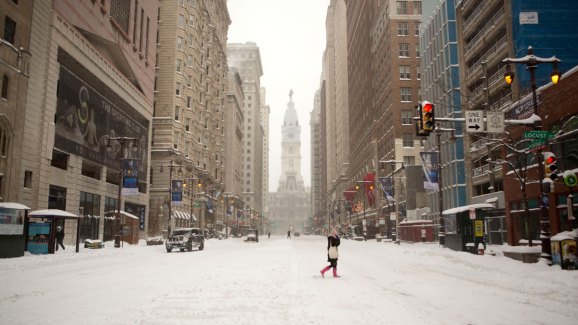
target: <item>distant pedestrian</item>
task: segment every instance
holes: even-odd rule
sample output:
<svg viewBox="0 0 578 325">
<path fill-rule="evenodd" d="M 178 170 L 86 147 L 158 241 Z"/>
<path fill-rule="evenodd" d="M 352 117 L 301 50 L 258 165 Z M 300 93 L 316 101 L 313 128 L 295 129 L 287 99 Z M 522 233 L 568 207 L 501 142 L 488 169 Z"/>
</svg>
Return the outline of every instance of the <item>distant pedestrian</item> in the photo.
<svg viewBox="0 0 578 325">
<path fill-rule="evenodd" d="M 327 237 L 328 241 L 327 248 L 328 252 L 327 257 L 327 261 L 331 264 L 327 266 L 320 271 L 322 277 L 324 277 L 324 273 L 333 267 L 333 276 L 338 278 L 337 271 L 338 249 L 339 244 L 340 246 L 340 239 L 336 229 L 333 229 L 331 235 Z"/>
<path fill-rule="evenodd" d="M 270 232 L 268 232 L 268 239 L 270 239 Z"/>
<path fill-rule="evenodd" d="M 59 226 L 57 227 L 56 238 L 57 242 L 56 247 L 56 251 L 58 251 L 59 246 L 62 247 L 63 250 L 65 250 L 65 246 L 63 245 L 64 233 L 64 232 L 61 226 Z"/>
<path fill-rule="evenodd" d="M 287 232 L 287 238 L 291 238 L 291 233 L 289 229 Z"/>
</svg>

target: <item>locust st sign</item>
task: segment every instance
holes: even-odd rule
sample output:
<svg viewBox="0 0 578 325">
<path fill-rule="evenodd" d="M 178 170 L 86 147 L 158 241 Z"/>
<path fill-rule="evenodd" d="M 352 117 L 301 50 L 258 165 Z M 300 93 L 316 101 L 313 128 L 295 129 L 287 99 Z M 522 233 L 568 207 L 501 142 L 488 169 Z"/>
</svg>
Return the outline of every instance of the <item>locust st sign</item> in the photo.
<svg viewBox="0 0 578 325">
<path fill-rule="evenodd" d="M 470 110 L 471 111 L 466 111 L 465 116 L 466 128 L 467 132 L 473 133 L 478 132 L 484 132 L 484 120 L 483 111 L 479 110 L 474 111 Z"/>
</svg>

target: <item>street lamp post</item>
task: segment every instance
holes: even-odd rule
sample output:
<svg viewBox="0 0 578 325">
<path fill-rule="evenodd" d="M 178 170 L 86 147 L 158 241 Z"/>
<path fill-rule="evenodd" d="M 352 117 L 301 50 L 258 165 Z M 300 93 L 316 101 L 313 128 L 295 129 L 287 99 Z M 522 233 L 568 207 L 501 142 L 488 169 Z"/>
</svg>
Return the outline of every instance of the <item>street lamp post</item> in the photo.
<svg viewBox="0 0 578 325">
<path fill-rule="evenodd" d="M 118 248 L 121 247 L 121 237 L 122 229 L 120 224 L 121 214 L 121 210 L 122 188 L 124 179 L 122 162 L 124 161 L 126 153 L 126 148 L 129 144 L 134 152 L 138 150 L 136 137 L 111 137 L 107 136 L 105 139 L 106 145 L 106 149 L 109 153 L 113 150 L 113 146 L 111 145 L 111 141 L 116 141 L 120 146 L 120 157 L 121 162 L 119 170 L 119 181 L 117 202 L 117 206 L 115 224 L 114 247 Z"/>
<path fill-rule="evenodd" d="M 169 196 L 168 207 L 169 209 L 167 233 L 167 239 L 171 234 L 171 227 L 172 207 L 172 180 L 173 170 L 178 167 L 179 168 L 178 173 L 182 172 L 181 165 L 179 165 L 173 164 L 173 161 L 171 160 L 168 166 L 169 170 L 169 183 L 168 190 Z M 163 167 L 161 164 L 161 168 L 160 172 L 162 173 L 163 171 Z"/>
<path fill-rule="evenodd" d="M 392 169 L 391 173 L 392 183 L 392 187 L 394 191 L 394 199 L 393 206 L 396 218 L 396 237 L 395 242 L 398 246 L 400 244 L 399 221 L 399 214 L 397 204 L 397 194 L 395 190 L 395 179 L 394 175 L 395 169 L 397 163 L 401 163 L 401 169 L 405 169 L 404 161 L 398 161 L 394 159 L 393 160 L 393 156 L 392 159 L 384 161 L 379 161 L 379 163 L 384 164 L 390 164 Z M 385 169 L 382 165 L 382 169 L 385 170 Z"/>
<path fill-rule="evenodd" d="M 552 84 L 557 84 L 560 78 L 560 74 L 556 65 L 562 61 L 554 56 L 547 58 L 542 58 L 534 55 L 533 46 L 528 46 L 527 55 L 521 58 L 507 58 L 502 61 L 507 64 L 504 78 L 507 84 L 512 84 L 515 75 L 510 69 L 510 64 L 522 64 L 526 65 L 526 69 L 530 72 L 530 79 L 532 92 L 533 106 L 533 111 L 534 115 L 538 116 L 537 88 L 535 71 L 539 64 L 547 63 L 553 65 L 553 71 L 551 75 Z M 550 225 L 548 211 L 545 201 L 547 194 L 544 193 L 543 184 L 544 173 L 542 157 L 542 150 L 540 147 L 537 152 L 538 168 L 540 189 L 539 189 L 541 205 L 541 230 L 542 252 L 541 257 L 551 261 L 550 234 Z M 542 123 L 534 123 L 533 130 L 542 130 Z"/>
</svg>

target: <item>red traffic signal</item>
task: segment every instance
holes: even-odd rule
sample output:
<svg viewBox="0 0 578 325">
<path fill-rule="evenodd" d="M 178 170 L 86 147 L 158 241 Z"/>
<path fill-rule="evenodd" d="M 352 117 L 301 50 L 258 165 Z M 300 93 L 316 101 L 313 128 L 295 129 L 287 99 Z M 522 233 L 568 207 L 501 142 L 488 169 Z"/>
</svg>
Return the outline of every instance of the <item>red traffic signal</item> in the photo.
<svg viewBox="0 0 578 325">
<path fill-rule="evenodd" d="M 429 133 L 435 129 L 434 112 L 434 104 L 430 102 L 426 101 L 423 101 L 420 103 L 421 113 L 422 130 L 426 132 L 427 133 Z"/>
<path fill-rule="evenodd" d="M 558 177 L 557 173 L 555 172 L 558 170 L 557 163 L 557 157 L 551 152 L 543 152 L 544 162 L 544 167 L 545 177 L 549 178 L 553 181 L 555 181 Z"/>
</svg>

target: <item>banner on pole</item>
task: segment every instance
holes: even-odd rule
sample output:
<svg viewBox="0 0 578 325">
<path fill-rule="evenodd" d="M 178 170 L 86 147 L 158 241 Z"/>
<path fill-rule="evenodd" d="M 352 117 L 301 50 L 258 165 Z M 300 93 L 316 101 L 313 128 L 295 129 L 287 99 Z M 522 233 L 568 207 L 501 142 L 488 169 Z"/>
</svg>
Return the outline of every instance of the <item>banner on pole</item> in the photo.
<svg viewBox="0 0 578 325">
<path fill-rule="evenodd" d="M 424 189 L 438 190 L 438 170 L 439 166 L 438 157 L 438 152 L 419 152 L 422 160 L 422 165 L 424 180 Z"/>
<path fill-rule="evenodd" d="M 171 203 L 174 205 L 180 205 L 182 201 L 182 199 L 183 181 L 179 179 L 177 180 L 171 180 Z"/>
</svg>

